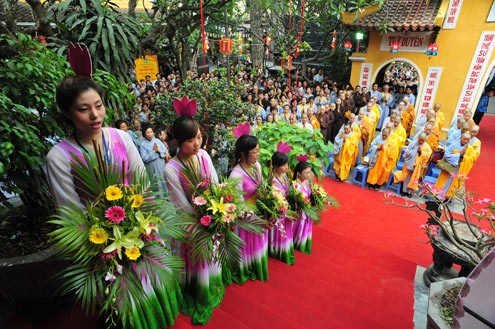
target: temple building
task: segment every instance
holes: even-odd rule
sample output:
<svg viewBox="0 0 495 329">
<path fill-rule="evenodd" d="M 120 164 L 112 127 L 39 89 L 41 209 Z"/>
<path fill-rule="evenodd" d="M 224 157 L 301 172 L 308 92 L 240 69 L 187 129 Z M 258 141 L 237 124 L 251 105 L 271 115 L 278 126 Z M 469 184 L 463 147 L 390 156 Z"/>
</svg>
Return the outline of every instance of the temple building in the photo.
<svg viewBox="0 0 495 329">
<path fill-rule="evenodd" d="M 469 108 L 474 112 L 479 101 L 487 86 L 493 83 L 495 60 L 495 2 L 491 0 L 470 1 L 456 0 L 386 0 L 381 8 L 374 6 L 354 15 L 343 16 L 343 22 L 359 32 L 367 33 L 368 44 L 359 46 L 359 40 L 352 40 L 354 52 L 350 56 L 352 63 L 351 84 L 365 86 L 370 89 L 375 81 L 380 86 L 387 84 L 397 87 L 410 87 L 415 97 L 416 120 L 436 103 L 440 103 L 446 118 L 445 130 L 452 121 Z M 385 28 L 390 31 L 383 33 Z"/>
</svg>

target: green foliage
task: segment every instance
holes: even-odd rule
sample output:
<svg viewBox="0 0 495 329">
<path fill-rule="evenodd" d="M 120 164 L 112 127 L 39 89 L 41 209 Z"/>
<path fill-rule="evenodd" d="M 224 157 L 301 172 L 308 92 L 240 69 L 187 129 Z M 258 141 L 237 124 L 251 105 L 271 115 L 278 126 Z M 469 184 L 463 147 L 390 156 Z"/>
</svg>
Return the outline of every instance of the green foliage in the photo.
<svg viewBox="0 0 495 329">
<path fill-rule="evenodd" d="M 326 144 L 320 131 L 317 129 L 313 132 L 307 129 L 294 125 L 290 125 L 285 123 L 280 123 L 276 124 L 265 124 L 262 129 L 258 132 L 258 138 L 260 145 L 260 154 L 259 161 L 262 165 L 263 172 L 266 177 L 270 167 L 270 161 L 273 154 L 276 151 L 277 145 L 280 141 L 287 142 L 292 148 L 288 155 L 289 159 L 289 167 L 294 168 L 297 163 L 296 156 L 302 154 L 308 154 L 309 158 L 308 163 L 315 174 L 320 179 L 322 176 L 321 169 L 329 164 L 328 154 L 333 148 L 332 143 Z"/>
<path fill-rule="evenodd" d="M 217 80 L 211 80 L 204 83 L 199 80 L 186 80 L 178 92 L 171 94 L 160 95 L 157 99 L 156 104 L 156 113 L 155 122 L 161 125 L 167 125 L 173 122 L 178 116 L 173 109 L 173 98 L 182 98 L 185 94 L 188 98 L 197 100 L 198 108 L 195 118 L 203 127 L 208 139 L 207 146 L 215 151 L 214 159 L 219 159 L 228 156 L 230 148 L 226 143 L 226 140 L 232 138 L 231 132 L 231 128 L 241 122 L 249 121 L 250 123 L 254 118 L 256 113 L 254 108 L 248 103 L 243 102 L 240 97 L 242 90 L 242 86 L 233 84 L 232 82 L 228 83 L 224 78 Z"/>
<path fill-rule="evenodd" d="M 121 14 L 117 11 L 118 6 L 109 1 L 95 0 L 69 0 L 54 4 L 50 9 L 51 19 L 55 21 L 57 26 L 57 32 L 54 39 L 59 54 L 65 53 L 69 42 L 74 42 L 85 44 L 89 49 L 93 59 L 94 67 L 111 73 L 117 76 L 123 81 L 129 81 L 129 68 L 134 65 L 134 60 L 138 54 L 138 38 L 141 32 L 141 27 L 137 20 L 129 16 Z"/>
</svg>

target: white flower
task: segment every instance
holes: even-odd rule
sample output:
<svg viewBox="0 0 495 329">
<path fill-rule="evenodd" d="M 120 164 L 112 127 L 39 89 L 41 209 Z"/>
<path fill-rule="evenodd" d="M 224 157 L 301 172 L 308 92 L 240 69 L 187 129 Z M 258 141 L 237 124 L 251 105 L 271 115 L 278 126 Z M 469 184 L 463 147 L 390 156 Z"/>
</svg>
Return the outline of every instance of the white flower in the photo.
<svg viewBox="0 0 495 329">
<path fill-rule="evenodd" d="M 112 271 L 108 271 L 105 277 L 105 281 L 114 281 L 116 280 L 116 276 L 114 275 L 113 275 Z"/>
</svg>

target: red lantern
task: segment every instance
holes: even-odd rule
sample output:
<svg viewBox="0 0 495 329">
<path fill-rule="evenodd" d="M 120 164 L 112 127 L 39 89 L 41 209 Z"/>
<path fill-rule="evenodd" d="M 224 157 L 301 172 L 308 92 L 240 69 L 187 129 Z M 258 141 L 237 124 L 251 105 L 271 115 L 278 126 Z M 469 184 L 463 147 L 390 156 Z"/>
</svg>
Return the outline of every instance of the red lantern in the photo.
<svg viewBox="0 0 495 329">
<path fill-rule="evenodd" d="M 346 41 L 344 44 L 344 49 L 346 52 L 350 52 L 352 49 L 352 43 L 350 41 Z"/>
<path fill-rule="evenodd" d="M 390 47 L 390 52 L 395 53 L 397 53 L 400 48 L 400 46 L 398 42 L 395 42 L 391 44 Z"/>
<path fill-rule="evenodd" d="M 426 53 L 429 57 L 432 56 L 437 56 L 438 52 L 438 46 L 436 44 L 432 43 L 433 44 L 429 44 L 427 48 Z"/>
<path fill-rule="evenodd" d="M 231 53 L 232 51 L 232 40 L 228 38 L 223 38 L 219 40 L 219 50 L 223 55 L 227 55 Z"/>
</svg>

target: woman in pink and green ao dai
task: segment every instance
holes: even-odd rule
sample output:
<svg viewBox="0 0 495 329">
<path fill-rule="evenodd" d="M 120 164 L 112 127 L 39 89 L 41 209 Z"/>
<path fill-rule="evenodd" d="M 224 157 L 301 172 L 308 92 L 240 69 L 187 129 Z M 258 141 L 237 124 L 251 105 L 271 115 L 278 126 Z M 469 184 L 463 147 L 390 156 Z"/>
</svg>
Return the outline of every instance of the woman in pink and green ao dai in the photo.
<svg viewBox="0 0 495 329">
<path fill-rule="evenodd" d="M 258 234 L 246 231 L 238 227 L 238 234 L 245 244 L 241 250 L 241 261 L 238 267 L 231 269 L 233 281 L 241 285 L 249 279 L 263 281 L 268 280 L 268 230 L 264 228 L 264 234 Z M 254 205 L 256 202 L 257 193 L 256 195 L 257 188 L 262 182 L 261 166 L 258 161 L 259 153 L 259 146 L 257 138 L 248 134 L 244 134 L 237 140 L 235 148 L 235 153 L 237 164 L 233 169 L 229 178 L 240 178 L 239 189 L 245 192 L 244 196 L 244 200 Z"/>
<path fill-rule="evenodd" d="M 307 254 L 311 254 L 312 242 L 312 236 L 313 220 L 307 216 L 307 214 L 303 211 L 298 219 L 294 221 L 293 234 L 294 248 Z M 309 199 L 311 195 L 311 190 L 309 182 L 312 173 L 311 169 L 306 161 L 299 161 L 294 170 L 293 182 L 294 186 L 300 191 Z"/>
</svg>

